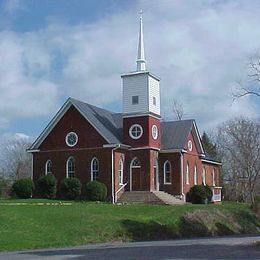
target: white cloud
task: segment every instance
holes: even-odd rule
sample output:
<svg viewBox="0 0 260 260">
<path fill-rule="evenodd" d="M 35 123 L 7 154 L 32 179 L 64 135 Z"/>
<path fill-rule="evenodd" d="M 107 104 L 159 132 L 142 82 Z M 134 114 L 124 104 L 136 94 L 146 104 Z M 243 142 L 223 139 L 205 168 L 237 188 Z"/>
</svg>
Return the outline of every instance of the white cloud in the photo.
<svg viewBox="0 0 260 260">
<path fill-rule="evenodd" d="M 26 4 L 24 0 L 5 0 L 3 4 L 3 8 L 4 12 L 10 15 L 14 14 L 16 12 L 21 10 L 25 10 L 26 8 Z"/>
<path fill-rule="evenodd" d="M 246 72 L 246 64 L 250 55 L 260 48 L 259 30 L 260 18 L 260 6 L 258 1 L 225 1 L 196 1 L 140 1 L 138 6 L 144 9 L 145 42 L 147 63 L 148 69 L 161 77 L 162 103 L 162 109 L 169 118 L 173 118 L 168 100 L 174 98 L 183 102 L 186 110 L 187 117 L 198 119 L 203 129 L 213 127 L 218 123 L 234 116 L 241 115 L 251 116 L 257 114 L 256 106 L 252 105 L 252 99 L 247 97 L 232 105 L 230 91 L 232 84 L 244 76 Z M 26 33 L 0 32 L 0 58 L 5 61 L 5 66 L 0 66 L 0 87 L 1 93 L 0 114 L 4 116 L 0 120 L 0 128 L 7 125 L 9 121 L 19 117 L 37 117 L 43 115 L 50 115 L 57 107 L 60 98 L 71 96 L 96 105 L 108 107 L 110 103 L 121 102 L 121 74 L 135 69 L 135 64 L 138 34 L 138 23 L 135 6 L 130 10 L 105 17 L 91 24 L 70 25 L 50 19 L 47 27 L 37 32 Z"/>
</svg>

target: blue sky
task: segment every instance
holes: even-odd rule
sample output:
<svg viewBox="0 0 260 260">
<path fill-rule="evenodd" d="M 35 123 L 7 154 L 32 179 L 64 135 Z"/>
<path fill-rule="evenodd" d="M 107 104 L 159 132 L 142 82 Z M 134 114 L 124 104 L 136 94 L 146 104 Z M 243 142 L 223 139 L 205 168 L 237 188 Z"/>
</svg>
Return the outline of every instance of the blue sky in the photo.
<svg viewBox="0 0 260 260">
<path fill-rule="evenodd" d="M 192 0 L 188 1 L 174 0 L 147 1 L 97 0 L 0 0 L 0 88 L 1 94 L 0 115 L 0 139 L 11 137 L 18 133 L 28 136 L 33 139 L 40 133 L 65 100 L 70 96 L 117 112 L 121 111 L 121 74 L 135 69 L 138 33 L 138 10 L 143 9 L 144 17 L 145 49 L 148 69 L 161 77 L 162 115 L 168 119 L 174 119 L 171 100 L 175 99 L 184 104 L 185 118 L 195 118 L 198 122 L 200 131 L 213 129 L 224 120 L 237 116 L 259 117 L 260 105 L 259 99 L 248 96 L 232 104 L 231 92 L 237 87 L 237 81 L 247 82 L 247 65 L 250 57 L 260 52 L 260 2 L 256 0 L 241 1 Z"/>
</svg>

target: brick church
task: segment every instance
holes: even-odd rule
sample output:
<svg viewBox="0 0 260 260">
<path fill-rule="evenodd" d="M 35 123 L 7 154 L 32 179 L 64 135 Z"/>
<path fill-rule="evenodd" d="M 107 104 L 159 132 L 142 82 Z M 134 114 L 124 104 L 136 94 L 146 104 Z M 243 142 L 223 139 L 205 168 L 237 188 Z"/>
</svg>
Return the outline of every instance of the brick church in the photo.
<svg viewBox="0 0 260 260">
<path fill-rule="evenodd" d="M 51 173 L 55 175 L 59 183 L 65 178 L 77 177 L 82 183 L 97 180 L 107 185 L 108 191 L 108 197 L 114 204 L 125 192 L 146 191 L 152 192 L 159 191 L 165 192 L 185 201 L 187 192 L 193 185 L 205 183 L 212 187 L 214 201 L 221 201 L 220 172 L 221 164 L 208 158 L 204 150 L 195 120 L 161 121 L 160 108 L 160 78 L 146 70 L 146 62 L 144 53 L 143 26 L 141 16 L 140 25 L 137 64 L 136 71 L 122 75 L 123 103 L 123 113 L 115 113 L 72 98 L 68 99 L 29 149 L 33 156 L 33 180 L 36 181 L 41 175 Z"/>
</svg>

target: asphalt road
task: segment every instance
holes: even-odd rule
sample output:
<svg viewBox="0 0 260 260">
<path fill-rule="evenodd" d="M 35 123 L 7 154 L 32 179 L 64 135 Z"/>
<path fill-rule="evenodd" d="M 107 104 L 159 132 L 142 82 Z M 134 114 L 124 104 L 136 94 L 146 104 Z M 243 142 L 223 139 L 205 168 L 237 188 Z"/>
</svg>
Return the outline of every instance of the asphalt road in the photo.
<svg viewBox="0 0 260 260">
<path fill-rule="evenodd" d="M 10 260 L 23 259 L 21 260 L 42 259 L 113 259 L 121 259 L 125 260 L 132 259 L 200 259 L 260 259 L 260 249 L 251 245 L 255 241 L 260 241 L 260 234 L 259 236 L 239 237 L 232 237 L 210 238 L 161 241 L 144 242 L 124 243 L 111 243 L 83 246 L 70 248 L 50 249 L 26 251 L 4 253 L 0 253 L 0 259 Z"/>
</svg>

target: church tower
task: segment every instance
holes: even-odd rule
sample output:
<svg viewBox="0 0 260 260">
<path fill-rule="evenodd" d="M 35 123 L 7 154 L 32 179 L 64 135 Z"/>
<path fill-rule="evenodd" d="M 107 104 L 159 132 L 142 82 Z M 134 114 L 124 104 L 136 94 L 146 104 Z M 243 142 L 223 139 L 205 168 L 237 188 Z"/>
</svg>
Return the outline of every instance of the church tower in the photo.
<svg viewBox="0 0 260 260">
<path fill-rule="evenodd" d="M 146 64 L 144 48 L 143 23 L 143 19 L 141 14 L 140 20 L 139 37 L 138 50 L 136 71 L 122 75 L 123 93 L 123 135 L 124 143 L 135 148 L 160 148 L 160 87 L 159 85 L 160 79 L 146 69 Z"/>
</svg>

